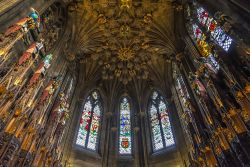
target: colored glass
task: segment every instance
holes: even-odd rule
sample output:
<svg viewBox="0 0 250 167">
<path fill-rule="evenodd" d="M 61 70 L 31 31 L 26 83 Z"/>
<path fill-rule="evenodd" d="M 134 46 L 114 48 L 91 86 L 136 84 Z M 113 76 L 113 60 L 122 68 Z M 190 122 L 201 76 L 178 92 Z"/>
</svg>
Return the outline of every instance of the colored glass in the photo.
<svg viewBox="0 0 250 167">
<path fill-rule="evenodd" d="M 128 98 L 124 97 L 123 97 L 120 104 L 120 121 L 119 138 L 119 153 L 122 154 L 131 154 L 131 144 L 132 146 L 131 137 L 131 109 L 130 104 Z"/>
<path fill-rule="evenodd" d="M 197 14 L 198 20 L 202 26 L 206 27 L 207 31 L 209 31 L 211 34 L 212 38 L 215 42 L 216 43 L 226 51 L 228 51 L 232 43 L 232 38 L 227 35 L 222 29 L 213 18 L 214 17 L 211 17 L 207 11 L 206 11 L 201 7 L 200 6 L 197 10 Z"/>
<path fill-rule="evenodd" d="M 202 56 L 205 58 L 206 62 L 209 66 L 210 67 L 217 73 L 219 69 L 219 65 L 217 61 L 216 61 L 214 57 L 215 57 L 213 53 L 212 55 L 212 51 L 210 46 L 206 41 L 206 37 L 204 33 L 202 31 L 198 26 L 197 24 L 194 24 L 192 25 L 193 29 L 193 38 L 200 51 Z"/>
<path fill-rule="evenodd" d="M 167 105 L 164 100 L 164 99 L 158 92 L 154 91 L 151 97 L 149 110 L 149 114 L 151 129 L 152 138 L 153 150 L 156 151 L 157 151 L 170 146 L 173 146 L 175 143 L 171 127 L 171 124 L 169 118 L 169 111 Z"/>
<path fill-rule="evenodd" d="M 84 107 L 80 121 L 80 124 L 77 139 L 76 144 L 88 149 L 95 151 L 97 150 L 98 136 L 99 128 L 100 124 L 101 112 L 101 106 L 100 97 L 97 91 L 95 91 L 90 95 L 88 96 L 87 100 L 84 105 Z"/>
</svg>

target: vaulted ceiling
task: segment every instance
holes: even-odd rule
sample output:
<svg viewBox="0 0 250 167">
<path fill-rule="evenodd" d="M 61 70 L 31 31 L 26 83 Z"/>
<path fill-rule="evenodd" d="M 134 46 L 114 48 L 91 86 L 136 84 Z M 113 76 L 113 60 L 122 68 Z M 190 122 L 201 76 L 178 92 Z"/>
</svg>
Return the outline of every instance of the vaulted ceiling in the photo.
<svg viewBox="0 0 250 167">
<path fill-rule="evenodd" d="M 106 90 L 118 88 L 120 90 L 127 89 L 143 91 L 149 87 L 156 87 L 165 92 L 169 92 L 169 86 L 171 83 L 171 74 L 172 62 L 176 60 L 176 56 L 180 51 L 179 41 L 175 34 L 175 15 L 176 3 L 169 1 L 129 0 L 100 0 L 98 1 L 86 1 L 69 6 L 70 16 L 72 27 L 73 36 L 70 43 L 68 55 L 68 60 L 75 63 L 79 72 L 79 76 L 80 82 L 90 86 L 95 84 L 104 85 L 103 88 L 112 86 L 114 87 Z"/>
</svg>

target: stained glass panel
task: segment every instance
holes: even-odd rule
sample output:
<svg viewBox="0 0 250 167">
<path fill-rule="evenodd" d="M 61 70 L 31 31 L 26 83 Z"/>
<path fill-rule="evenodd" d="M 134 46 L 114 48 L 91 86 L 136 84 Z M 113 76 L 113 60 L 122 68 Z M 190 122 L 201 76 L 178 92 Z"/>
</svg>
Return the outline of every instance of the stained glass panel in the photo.
<svg viewBox="0 0 250 167">
<path fill-rule="evenodd" d="M 171 146 L 175 144 L 170 122 L 168 112 L 169 112 L 166 104 L 163 99 L 163 98 L 159 93 L 155 91 L 152 95 L 150 104 L 149 113 L 151 129 L 152 137 L 153 150 L 156 151 L 160 150 L 167 147 Z"/>
<path fill-rule="evenodd" d="M 161 123 L 162 124 L 163 134 L 165 141 L 165 146 L 167 147 L 175 144 L 174 141 L 173 135 L 172 132 L 170 123 L 169 119 L 168 112 L 166 105 L 163 101 L 160 101 L 159 106 L 159 111 Z"/>
<path fill-rule="evenodd" d="M 177 89 L 180 100 L 183 107 L 185 108 L 185 104 L 187 103 L 187 99 L 189 98 L 189 94 L 187 90 L 186 86 L 182 77 L 183 76 L 179 76 L 176 81 L 177 85 Z"/>
<path fill-rule="evenodd" d="M 73 78 L 71 78 L 68 86 L 67 93 L 66 92 L 67 97 L 71 97 L 71 96 L 73 93 L 74 88 L 73 90 L 74 86 L 73 88 L 74 81 Z"/>
<path fill-rule="evenodd" d="M 231 45 L 232 41 L 232 39 L 224 33 L 224 31 L 219 27 L 218 27 L 214 30 L 216 31 L 211 32 L 212 37 L 213 37 L 220 47 L 221 47 L 226 51 L 228 51 Z"/>
<path fill-rule="evenodd" d="M 208 14 L 203 8 L 199 8 L 197 9 L 198 19 L 199 21 L 203 26 L 206 25 L 206 22 L 208 18 Z"/>
<path fill-rule="evenodd" d="M 91 94 L 93 95 L 88 96 L 87 101 L 85 102 L 83 110 L 81 119 L 80 120 L 80 124 L 77 139 L 76 144 L 94 151 L 97 150 L 98 136 L 100 122 L 101 114 L 101 105 L 100 100 L 98 94 L 99 93 L 95 91 Z"/>
<path fill-rule="evenodd" d="M 153 91 L 152 99 L 156 99 L 158 95 L 159 94 L 155 91 L 154 93 Z"/>
<path fill-rule="evenodd" d="M 131 119 L 131 111 L 130 104 L 127 98 L 125 97 L 124 97 L 121 102 L 120 105 L 120 119 L 119 144 L 119 153 L 122 154 L 131 154 Z"/>
<path fill-rule="evenodd" d="M 163 145 L 163 141 L 161 133 L 160 124 L 160 122 L 158 118 L 158 115 L 156 107 L 153 104 L 150 108 L 150 120 L 152 133 L 153 147 L 154 150 L 159 150 L 163 148 L 164 147 Z"/>
<path fill-rule="evenodd" d="M 85 146 L 87 136 L 88 130 L 89 132 L 89 127 L 91 116 L 92 106 L 90 101 L 87 101 L 84 106 L 84 110 L 83 110 L 81 119 L 80 120 L 80 125 L 78 133 L 77 142 L 76 142 L 78 145 Z"/>
<path fill-rule="evenodd" d="M 198 20 L 203 27 L 204 25 L 209 32 L 210 32 L 213 39 L 216 43 L 226 51 L 228 51 L 232 43 L 232 38 L 227 35 L 222 29 L 220 26 L 218 26 L 216 21 L 210 16 L 208 15 L 210 14 L 201 7 L 200 6 L 197 10 Z"/>
<path fill-rule="evenodd" d="M 205 62 L 208 68 L 210 68 L 216 73 L 217 73 L 219 69 L 219 65 L 217 61 L 215 59 L 210 46 L 206 41 L 206 37 L 204 33 L 202 31 L 198 26 L 197 24 L 193 24 L 193 38 L 198 47 L 199 51 L 200 49 L 201 55 L 206 59 L 203 59 L 207 62 Z"/>
<path fill-rule="evenodd" d="M 93 115 L 92 117 L 92 121 L 89 135 L 89 139 L 87 148 L 94 150 L 96 150 L 97 140 L 99 127 L 100 113 L 100 109 L 99 105 L 96 105 L 94 109 Z"/>
</svg>

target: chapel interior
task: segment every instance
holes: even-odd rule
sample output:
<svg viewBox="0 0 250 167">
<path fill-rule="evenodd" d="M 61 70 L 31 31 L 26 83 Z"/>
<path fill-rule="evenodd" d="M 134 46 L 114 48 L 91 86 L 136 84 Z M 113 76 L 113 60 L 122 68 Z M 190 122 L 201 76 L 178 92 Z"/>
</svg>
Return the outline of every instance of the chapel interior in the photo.
<svg viewBox="0 0 250 167">
<path fill-rule="evenodd" d="M 250 0 L 0 0 L 0 167 L 250 167 L 250 7 Z"/>
</svg>

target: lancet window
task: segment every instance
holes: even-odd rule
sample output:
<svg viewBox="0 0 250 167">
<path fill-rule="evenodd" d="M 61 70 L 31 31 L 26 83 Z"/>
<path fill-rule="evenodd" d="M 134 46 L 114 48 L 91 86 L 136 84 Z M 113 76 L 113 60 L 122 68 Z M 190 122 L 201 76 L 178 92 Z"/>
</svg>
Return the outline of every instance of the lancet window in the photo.
<svg viewBox="0 0 250 167">
<path fill-rule="evenodd" d="M 172 131 L 171 125 L 169 117 L 169 109 L 167 104 L 162 96 L 156 91 L 154 91 L 150 99 L 149 104 L 149 116 L 151 131 L 151 137 L 153 149 L 154 152 L 158 151 L 171 146 L 175 145 L 174 137 Z"/>
<path fill-rule="evenodd" d="M 76 142 L 76 144 L 90 150 L 95 151 L 97 150 L 99 133 L 100 129 L 100 124 L 102 109 L 102 105 L 100 95 L 97 91 L 93 91 L 87 98 L 84 104 L 82 114 L 80 120 L 80 124 Z"/>
<path fill-rule="evenodd" d="M 131 105 L 129 100 L 127 97 L 123 97 L 120 102 L 119 111 L 120 109 L 120 115 L 119 119 L 120 123 L 119 128 L 119 154 L 124 155 L 128 155 L 132 153 L 132 142 L 131 125 Z"/>
</svg>

